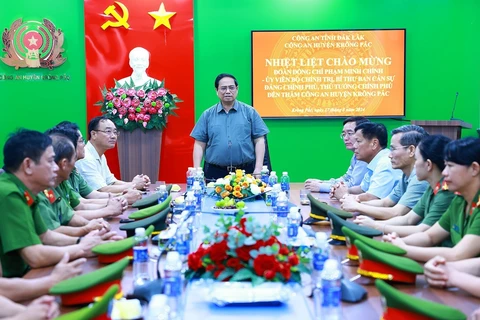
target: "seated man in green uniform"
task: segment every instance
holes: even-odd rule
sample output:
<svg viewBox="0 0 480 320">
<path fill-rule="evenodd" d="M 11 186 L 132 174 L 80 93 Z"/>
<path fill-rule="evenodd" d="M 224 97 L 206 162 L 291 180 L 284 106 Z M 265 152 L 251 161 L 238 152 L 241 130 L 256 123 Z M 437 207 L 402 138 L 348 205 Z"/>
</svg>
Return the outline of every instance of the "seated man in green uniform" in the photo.
<svg viewBox="0 0 480 320">
<path fill-rule="evenodd" d="M 48 229 L 64 234 L 76 237 L 87 235 L 91 231 L 105 229 L 110 230 L 109 224 L 101 218 L 98 219 L 88 220 L 80 215 L 75 213 L 68 202 L 68 199 L 73 196 L 71 189 L 67 184 L 67 180 L 74 165 L 76 156 L 73 144 L 66 136 L 59 134 L 51 134 L 50 136 L 55 154 L 55 162 L 59 168 L 55 182 L 54 188 L 45 189 L 44 192 L 39 193 L 39 209 L 41 214 Z"/>
<path fill-rule="evenodd" d="M 120 194 L 115 194 L 108 192 L 103 192 L 95 190 L 90 186 L 75 167 L 69 178 L 69 182 L 76 193 L 80 195 L 81 204 L 99 204 L 106 205 L 106 201 L 110 198 L 119 196 L 122 201 L 124 208 L 138 200 L 139 196 L 141 196 L 138 190 L 129 189 Z M 71 139 L 74 144 L 77 155 L 77 160 L 82 160 L 85 156 L 85 141 L 77 124 L 67 121 L 63 121 L 60 123 L 51 130 L 64 134 Z M 74 134 L 68 134 L 68 132 L 72 132 Z"/>
<path fill-rule="evenodd" d="M 417 233 L 401 239 L 395 232 L 383 237 L 387 240 L 407 251 L 406 256 L 419 261 L 426 261 L 438 255 L 443 256 L 448 262 L 476 257 L 480 254 L 480 248 L 479 244 L 480 238 L 480 139 L 469 138 L 449 142 L 445 149 L 445 155 L 446 166 L 443 172 L 444 180 L 451 191 L 458 193 L 447 210 L 436 224 L 425 232 Z M 434 247 L 449 238 L 453 242 L 453 248 Z"/>
<path fill-rule="evenodd" d="M 450 205 L 454 195 L 443 182 L 442 173 L 445 167 L 443 152 L 445 147 L 451 140 L 443 135 L 432 135 L 424 138 L 417 147 L 415 153 L 415 168 L 418 181 L 427 181 L 429 186 L 418 203 L 406 215 L 397 217 L 382 221 L 375 221 L 369 217 L 360 215 L 353 221 L 359 225 L 371 227 L 386 233 L 396 232 L 399 236 L 404 237 L 419 232 L 424 232 L 437 222 Z"/>
<path fill-rule="evenodd" d="M 59 193 L 67 199 L 70 206 L 75 210 L 77 214 L 89 220 L 97 218 L 116 216 L 120 215 L 128 206 L 127 200 L 119 197 L 112 197 L 111 194 L 97 191 L 94 192 L 106 196 L 103 198 L 88 200 L 84 199 L 75 189 L 71 183 L 76 183 L 79 179 L 70 179 L 74 173 L 72 171 L 67 179 L 62 181 L 56 188 Z M 46 134 L 52 135 L 55 134 L 60 134 L 65 136 L 73 143 L 74 149 L 79 140 L 80 137 L 77 131 L 73 131 L 67 128 L 54 127 L 54 128 L 47 130 Z M 81 156 L 85 155 L 84 154 L 83 146 L 74 150 L 74 151 Z M 86 183 L 82 185 L 83 190 L 92 191 L 92 190 Z M 76 171 L 76 177 L 81 177 Z"/>
<path fill-rule="evenodd" d="M 339 200 L 342 202 L 341 208 L 346 211 L 355 212 L 359 212 L 376 219 L 388 219 L 393 217 L 402 216 L 409 212 L 418 202 L 427 188 L 428 184 L 426 181 L 418 181 L 415 168 L 415 151 L 421 139 L 427 135 L 426 131 L 421 127 L 414 125 L 405 125 L 393 130 L 390 147 L 390 156 L 392 168 L 401 170 L 403 174 L 402 178 L 386 198 L 361 202 L 357 201 L 356 197 L 348 197 Z"/>
<path fill-rule="evenodd" d="M 71 260 L 92 255 L 91 250 L 94 246 L 102 242 L 101 234 L 90 234 L 82 239 L 68 236 L 49 230 L 46 226 L 39 212 L 37 195 L 45 189 L 54 186 L 56 175 L 58 168 L 54 160 L 54 153 L 51 138 L 40 132 L 28 130 L 21 130 L 9 137 L 3 148 L 5 173 L 0 176 L 0 206 L 2 210 L 2 221 L 0 225 L 0 259 L 2 266 L 3 276 L 8 277 L 23 276 L 29 269 L 50 266 L 58 263 L 67 251 Z"/>
</svg>

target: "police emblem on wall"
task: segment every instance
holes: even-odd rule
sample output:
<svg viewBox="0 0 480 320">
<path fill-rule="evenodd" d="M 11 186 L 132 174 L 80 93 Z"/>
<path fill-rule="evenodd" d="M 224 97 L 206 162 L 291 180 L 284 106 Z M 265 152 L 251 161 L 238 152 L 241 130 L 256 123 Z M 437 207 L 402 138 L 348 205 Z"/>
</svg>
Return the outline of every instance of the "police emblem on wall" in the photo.
<svg viewBox="0 0 480 320">
<path fill-rule="evenodd" d="M 2 35 L 3 51 L 7 53 L 4 57 L 0 58 L 4 63 L 17 69 L 26 67 L 31 68 L 45 68 L 52 69 L 63 64 L 67 60 L 62 55 L 63 50 L 64 35 L 60 29 L 56 29 L 55 25 L 48 19 L 43 19 L 43 23 L 38 21 L 28 21 L 23 23 L 21 18 L 13 22 L 9 30 L 6 27 Z"/>
</svg>

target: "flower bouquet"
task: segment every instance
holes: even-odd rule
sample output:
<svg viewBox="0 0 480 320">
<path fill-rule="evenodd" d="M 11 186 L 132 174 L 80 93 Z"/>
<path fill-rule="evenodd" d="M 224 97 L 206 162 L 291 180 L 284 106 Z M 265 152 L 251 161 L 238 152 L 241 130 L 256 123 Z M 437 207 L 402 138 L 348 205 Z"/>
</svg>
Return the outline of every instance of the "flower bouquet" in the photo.
<svg viewBox="0 0 480 320">
<path fill-rule="evenodd" d="M 272 282 L 281 282 L 285 283 L 291 281 L 300 282 L 300 272 L 309 273 L 309 261 L 307 249 L 300 249 L 296 251 L 279 242 L 277 237 L 280 233 L 278 225 L 272 224 L 267 226 L 259 224 L 251 217 L 243 217 L 243 210 L 235 218 L 222 216 L 216 223 L 216 228 L 213 232 L 206 226 L 204 232 L 206 237 L 197 250 L 188 256 L 188 265 L 189 269 L 186 274 L 187 279 L 199 278 L 206 279 L 213 279 L 219 281 L 250 281 L 255 286 L 267 281 Z"/>
<path fill-rule="evenodd" d="M 139 87 L 135 87 L 131 79 L 130 83 L 126 82 L 122 85 L 115 81 L 115 87 L 107 91 L 106 86 L 102 91 L 103 100 L 99 101 L 95 105 L 101 106 L 101 110 L 107 118 L 113 121 L 117 128 L 122 128 L 125 130 L 132 131 L 139 127 L 144 131 L 151 129 L 155 129 L 162 130 L 166 125 L 168 114 L 176 115 L 173 110 L 177 109 L 176 103 L 182 101 L 175 94 L 171 94 L 168 90 L 164 88 L 164 81 L 160 82 L 154 79 Z"/>
<path fill-rule="evenodd" d="M 251 174 L 244 174 L 243 170 L 236 170 L 236 172 L 229 175 L 222 179 L 216 179 L 214 190 L 214 194 L 223 198 L 231 197 L 230 198 L 240 199 L 248 197 L 259 194 L 264 192 L 267 185 L 259 179 L 254 178 Z"/>
</svg>

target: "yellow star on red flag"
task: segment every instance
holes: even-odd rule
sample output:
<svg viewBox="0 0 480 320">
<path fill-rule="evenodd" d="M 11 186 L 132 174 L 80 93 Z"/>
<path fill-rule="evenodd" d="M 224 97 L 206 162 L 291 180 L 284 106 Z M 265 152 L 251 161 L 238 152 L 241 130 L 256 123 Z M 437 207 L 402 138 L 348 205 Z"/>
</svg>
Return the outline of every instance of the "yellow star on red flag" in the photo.
<svg viewBox="0 0 480 320">
<path fill-rule="evenodd" d="M 175 12 L 167 12 L 165 9 L 164 3 L 162 2 L 158 11 L 147 12 L 155 19 L 155 23 L 153 28 L 154 30 L 160 26 L 164 24 L 167 28 L 171 29 L 169 19 L 177 13 Z"/>
</svg>

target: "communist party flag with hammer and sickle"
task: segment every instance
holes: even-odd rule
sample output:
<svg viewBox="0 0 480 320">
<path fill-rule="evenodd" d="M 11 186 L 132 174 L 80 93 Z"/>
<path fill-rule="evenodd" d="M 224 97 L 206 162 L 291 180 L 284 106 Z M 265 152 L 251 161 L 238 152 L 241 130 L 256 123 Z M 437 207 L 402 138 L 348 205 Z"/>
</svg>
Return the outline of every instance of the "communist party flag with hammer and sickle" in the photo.
<svg viewBox="0 0 480 320">
<path fill-rule="evenodd" d="M 167 125 L 163 132 L 159 177 L 150 177 L 153 182 L 160 180 L 172 182 L 180 182 L 185 180 L 185 171 L 192 163 L 193 141 L 189 136 L 194 124 L 193 13 L 193 0 L 122 0 L 118 1 L 108 0 L 84 0 L 86 57 L 87 123 L 94 117 L 101 115 L 100 107 L 93 104 L 102 99 L 102 94 L 99 88 L 114 88 L 115 81 L 132 75 L 132 69 L 129 65 L 129 52 L 136 47 L 143 47 L 150 52 L 149 66 L 147 70 L 148 76 L 165 82 L 165 87 L 171 92 L 176 94 L 183 102 L 177 104 L 175 112 L 178 116 L 169 116 Z M 107 151 L 106 155 L 110 169 L 117 178 L 122 180 L 116 148 Z"/>
</svg>

